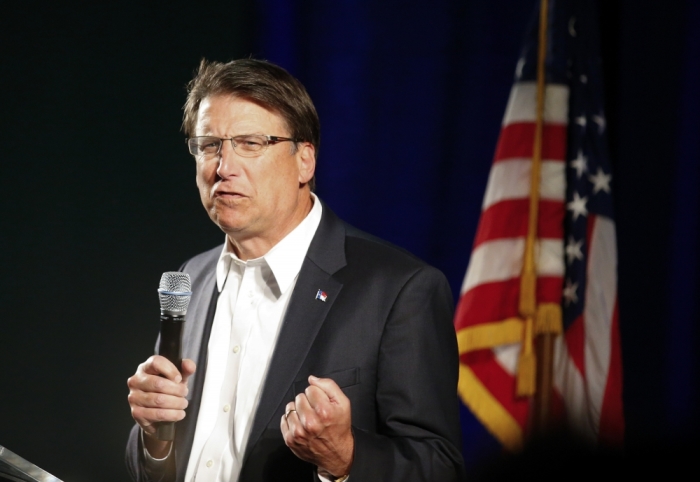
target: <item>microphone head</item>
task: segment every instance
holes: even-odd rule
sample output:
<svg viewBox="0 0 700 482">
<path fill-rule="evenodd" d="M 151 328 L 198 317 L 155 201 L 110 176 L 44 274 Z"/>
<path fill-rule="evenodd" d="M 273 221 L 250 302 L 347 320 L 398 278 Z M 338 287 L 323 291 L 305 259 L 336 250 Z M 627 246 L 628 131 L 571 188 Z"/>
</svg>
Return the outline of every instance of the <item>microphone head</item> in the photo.
<svg viewBox="0 0 700 482">
<path fill-rule="evenodd" d="M 192 295 L 190 278 L 187 273 L 179 272 L 164 272 L 161 277 L 158 291 L 161 310 L 164 314 L 176 315 L 177 316 L 185 315 Z"/>
</svg>

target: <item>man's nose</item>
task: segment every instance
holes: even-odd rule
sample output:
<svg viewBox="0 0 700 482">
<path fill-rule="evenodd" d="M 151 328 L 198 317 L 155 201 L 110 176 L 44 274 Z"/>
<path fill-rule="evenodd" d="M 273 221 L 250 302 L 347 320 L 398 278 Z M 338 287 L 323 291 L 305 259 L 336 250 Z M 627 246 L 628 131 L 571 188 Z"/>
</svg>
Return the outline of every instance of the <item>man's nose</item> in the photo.
<svg viewBox="0 0 700 482">
<path fill-rule="evenodd" d="M 219 155 L 219 164 L 217 170 L 217 174 L 222 178 L 237 174 L 240 167 L 241 157 L 234 151 L 232 140 L 227 139 L 223 141 Z"/>
</svg>

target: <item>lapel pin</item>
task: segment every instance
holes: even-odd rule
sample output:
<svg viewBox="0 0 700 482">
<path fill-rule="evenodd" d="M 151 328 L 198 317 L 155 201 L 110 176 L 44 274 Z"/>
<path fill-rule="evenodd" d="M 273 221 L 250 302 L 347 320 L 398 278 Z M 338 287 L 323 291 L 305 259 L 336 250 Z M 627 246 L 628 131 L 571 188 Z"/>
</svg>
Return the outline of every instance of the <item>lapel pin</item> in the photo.
<svg viewBox="0 0 700 482">
<path fill-rule="evenodd" d="M 323 291 L 320 289 L 319 289 L 316 295 L 316 299 L 321 301 L 326 302 L 327 296 L 327 294 Z"/>
</svg>

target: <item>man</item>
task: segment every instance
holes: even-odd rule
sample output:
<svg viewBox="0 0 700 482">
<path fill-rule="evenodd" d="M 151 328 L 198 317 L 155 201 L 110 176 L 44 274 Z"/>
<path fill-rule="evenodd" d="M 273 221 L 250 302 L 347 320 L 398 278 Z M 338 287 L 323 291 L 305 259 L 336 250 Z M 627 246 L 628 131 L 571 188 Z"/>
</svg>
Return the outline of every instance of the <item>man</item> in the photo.
<svg viewBox="0 0 700 482">
<path fill-rule="evenodd" d="M 182 373 L 163 357 L 151 356 L 128 381 L 130 407 L 136 423 L 127 446 L 127 464 L 134 481 L 310 481 L 314 480 L 449 481 L 462 478 L 456 387 L 458 363 L 449 286 L 441 273 L 399 249 L 344 224 L 312 193 L 320 129 L 316 111 L 303 86 L 283 69 L 267 62 L 248 59 L 225 64 L 203 61 L 189 88 L 183 124 L 197 167 L 197 183 L 203 205 L 214 222 L 227 234 L 225 244 L 188 261 L 181 270 L 191 275 L 193 295 L 185 325 Z M 175 442 L 157 440 L 154 423 L 177 421 Z"/>
</svg>

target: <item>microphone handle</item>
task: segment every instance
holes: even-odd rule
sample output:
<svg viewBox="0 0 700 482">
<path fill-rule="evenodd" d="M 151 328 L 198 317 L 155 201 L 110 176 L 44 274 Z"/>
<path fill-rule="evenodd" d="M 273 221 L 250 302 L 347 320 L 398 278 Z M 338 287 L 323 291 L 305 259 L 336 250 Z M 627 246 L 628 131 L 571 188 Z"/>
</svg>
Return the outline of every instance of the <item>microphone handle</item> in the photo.
<svg viewBox="0 0 700 482">
<path fill-rule="evenodd" d="M 182 371 L 182 339 L 185 316 L 176 316 L 165 314 L 161 314 L 160 318 L 161 322 L 161 328 L 159 350 L 159 355 L 163 356 L 173 363 L 180 372 Z M 156 429 L 156 436 L 159 440 L 170 441 L 174 440 L 175 434 L 175 422 L 158 422 Z"/>
</svg>

